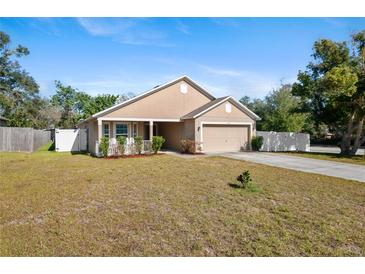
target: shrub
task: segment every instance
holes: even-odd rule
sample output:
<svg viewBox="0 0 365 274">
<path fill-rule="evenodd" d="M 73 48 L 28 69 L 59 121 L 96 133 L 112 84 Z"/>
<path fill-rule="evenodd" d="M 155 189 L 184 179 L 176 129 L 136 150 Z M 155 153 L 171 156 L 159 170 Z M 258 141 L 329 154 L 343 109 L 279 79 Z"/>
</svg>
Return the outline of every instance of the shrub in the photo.
<svg viewBox="0 0 365 274">
<path fill-rule="evenodd" d="M 249 170 L 247 170 L 243 171 L 237 178 L 237 181 L 241 183 L 242 184 L 242 188 L 247 188 L 250 182 L 252 181 L 251 176 Z"/>
<path fill-rule="evenodd" d="M 193 140 L 187 140 L 187 152 L 193 154 L 196 152 L 196 142 Z"/>
<path fill-rule="evenodd" d="M 194 154 L 196 151 L 197 150 L 201 151 L 201 147 L 199 143 L 193 140 L 189 139 L 184 139 L 180 141 L 180 145 L 179 149 L 181 153 L 187 153 Z"/>
<path fill-rule="evenodd" d="M 161 136 L 153 136 L 152 141 L 152 149 L 156 155 L 157 153 L 161 148 L 164 143 L 165 143 L 165 139 Z"/>
<path fill-rule="evenodd" d="M 117 141 L 120 147 L 120 153 L 123 155 L 125 152 L 125 147 L 127 140 L 128 139 L 124 136 L 118 136 Z"/>
<path fill-rule="evenodd" d="M 143 146 L 143 138 L 140 136 L 138 136 L 134 138 L 134 143 L 135 149 L 139 155 L 140 154 L 141 154 Z"/>
<path fill-rule="evenodd" d="M 186 153 L 187 151 L 187 140 L 184 140 L 184 139 L 180 141 L 180 144 L 179 149 L 181 153 Z"/>
<path fill-rule="evenodd" d="M 109 138 L 105 137 L 102 137 L 100 143 L 100 150 L 102 151 L 103 157 L 107 157 L 108 156 L 109 142 Z"/>
<path fill-rule="evenodd" d="M 254 136 L 251 141 L 251 145 L 253 150 L 255 151 L 259 151 L 263 144 L 263 137 L 261 136 Z"/>
</svg>

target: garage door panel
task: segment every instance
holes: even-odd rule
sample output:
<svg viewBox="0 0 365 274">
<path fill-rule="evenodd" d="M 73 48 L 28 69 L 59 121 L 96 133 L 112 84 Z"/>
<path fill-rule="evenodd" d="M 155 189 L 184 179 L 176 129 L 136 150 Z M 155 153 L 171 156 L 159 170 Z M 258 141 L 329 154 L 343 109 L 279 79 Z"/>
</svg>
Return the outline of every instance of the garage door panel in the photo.
<svg viewBox="0 0 365 274">
<path fill-rule="evenodd" d="M 248 126 L 236 125 L 238 126 L 230 125 L 203 125 L 203 146 L 205 152 L 211 152 L 234 151 L 238 151 L 242 148 L 246 149 L 247 147 L 249 130 Z"/>
</svg>

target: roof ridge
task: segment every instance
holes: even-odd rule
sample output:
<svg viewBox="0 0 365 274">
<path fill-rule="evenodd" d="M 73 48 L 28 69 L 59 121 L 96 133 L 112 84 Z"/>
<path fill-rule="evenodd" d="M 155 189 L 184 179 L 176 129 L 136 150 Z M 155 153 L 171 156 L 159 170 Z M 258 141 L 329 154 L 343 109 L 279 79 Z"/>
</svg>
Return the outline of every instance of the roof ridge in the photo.
<svg viewBox="0 0 365 274">
<path fill-rule="evenodd" d="M 188 76 L 186 75 L 182 75 L 182 76 L 151 89 L 134 97 L 130 99 L 110 107 L 106 109 L 94 114 L 83 120 L 78 123 L 78 125 L 89 120 L 93 118 L 97 118 L 101 115 L 109 112 L 113 110 L 138 100 L 143 97 L 148 96 L 162 89 L 179 81 L 183 80 L 187 81 L 196 88 L 203 94 L 208 98 L 213 101 L 216 99 L 213 95 L 204 88 L 197 83 Z"/>
<path fill-rule="evenodd" d="M 236 106 L 238 107 L 248 115 L 252 118 L 256 120 L 260 120 L 262 119 L 244 105 L 231 96 L 225 96 L 216 99 L 203 105 L 200 107 L 181 117 L 181 119 L 194 119 L 198 117 L 206 112 L 212 108 L 213 108 L 221 104 L 226 101 L 231 100 L 232 100 L 231 103 L 237 104 Z"/>
<path fill-rule="evenodd" d="M 225 96 L 217 98 L 216 99 L 209 102 L 201 106 L 186 114 L 181 117 L 181 119 L 195 118 L 195 116 L 209 108 L 214 106 L 222 102 L 227 99 L 231 98 L 231 96 Z"/>
</svg>

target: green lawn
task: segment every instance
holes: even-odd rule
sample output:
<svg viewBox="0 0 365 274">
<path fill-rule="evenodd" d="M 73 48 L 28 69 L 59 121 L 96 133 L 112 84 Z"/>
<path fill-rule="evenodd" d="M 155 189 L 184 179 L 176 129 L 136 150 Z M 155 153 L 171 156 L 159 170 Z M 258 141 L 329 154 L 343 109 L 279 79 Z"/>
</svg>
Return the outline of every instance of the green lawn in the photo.
<svg viewBox="0 0 365 274">
<path fill-rule="evenodd" d="M 302 157 L 308 158 L 312 158 L 316 159 L 333 161 L 346 163 L 362 165 L 365 165 L 365 156 L 358 155 L 354 156 L 349 156 L 337 154 L 330 153 L 326 153 L 306 152 L 285 152 L 285 154 Z"/>
<path fill-rule="evenodd" d="M 165 155 L 151 157 L 110 160 L 93 158 L 86 155 L 73 155 L 66 153 L 38 152 L 33 154 L 23 153 L 0 153 L 0 256 L 365 256 L 365 184 L 361 183 L 218 157 L 207 157 L 186 159 Z M 234 183 L 237 174 L 246 169 L 250 170 L 255 185 L 249 190 L 236 189 L 228 184 Z"/>
</svg>

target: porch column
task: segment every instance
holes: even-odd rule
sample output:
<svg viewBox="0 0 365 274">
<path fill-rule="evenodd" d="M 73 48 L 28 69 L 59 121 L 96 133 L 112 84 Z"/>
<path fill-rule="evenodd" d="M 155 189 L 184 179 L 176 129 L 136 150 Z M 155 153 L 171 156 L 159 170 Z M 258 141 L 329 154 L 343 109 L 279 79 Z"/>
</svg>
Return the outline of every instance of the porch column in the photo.
<svg viewBox="0 0 365 274">
<path fill-rule="evenodd" d="M 101 119 L 97 119 L 97 132 L 95 148 L 95 153 L 98 157 L 99 153 L 99 145 L 101 140 L 102 134 L 102 121 Z"/>
<path fill-rule="evenodd" d="M 149 137 L 151 138 L 149 138 L 152 143 L 153 131 L 153 122 L 151 119 L 149 122 Z"/>
</svg>

